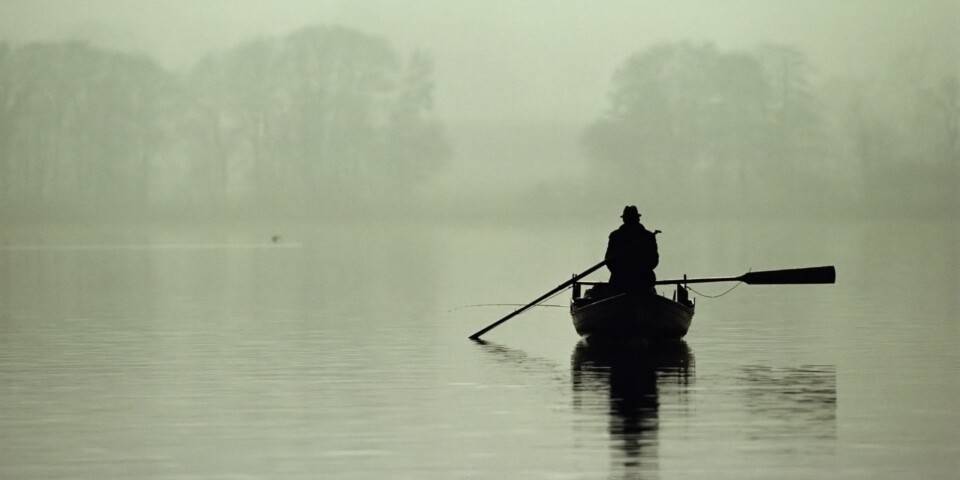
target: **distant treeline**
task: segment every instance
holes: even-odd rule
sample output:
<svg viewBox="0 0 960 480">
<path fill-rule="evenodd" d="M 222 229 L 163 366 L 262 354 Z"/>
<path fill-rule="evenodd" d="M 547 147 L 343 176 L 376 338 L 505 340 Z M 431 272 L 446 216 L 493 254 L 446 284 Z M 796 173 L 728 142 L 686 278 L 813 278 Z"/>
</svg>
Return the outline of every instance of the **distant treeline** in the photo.
<svg viewBox="0 0 960 480">
<path fill-rule="evenodd" d="M 600 199 L 711 214 L 763 210 L 788 213 L 832 209 L 856 213 L 903 211 L 955 215 L 960 208 L 960 85 L 956 68 L 921 54 L 904 55 L 884 73 L 861 77 L 817 78 L 806 55 L 791 47 L 769 45 L 746 51 L 723 52 L 711 44 L 675 43 L 653 46 L 628 57 L 613 76 L 608 113 L 588 124 L 581 138 L 587 175 L 558 183 L 531 178 L 529 192 L 502 192 L 492 185 L 490 199 L 433 198 L 419 190 L 454 154 L 432 109 L 434 85 L 432 60 L 420 51 L 401 57 L 384 39 L 341 27 L 309 27 L 279 38 L 262 38 L 207 56 L 186 72 L 168 71 L 147 57 L 106 50 L 81 43 L 0 44 L 0 215 L 10 218 L 85 218 L 94 215 L 143 218 L 260 214 L 330 217 L 362 207 L 397 209 L 406 202 L 429 215 L 451 216 L 467 202 L 467 211 L 522 216 L 566 205 L 565 214 L 588 213 L 583 205 Z"/>
<path fill-rule="evenodd" d="M 339 201 L 349 204 L 410 190 L 434 172 L 451 154 L 443 135 L 432 115 L 432 60 L 418 51 L 402 59 L 385 40 L 340 27 L 312 27 L 278 38 L 259 39 L 204 58 L 188 72 L 171 72 L 160 67 L 150 58 L 100 49 L 81 43 L 40 43 L 14 47 L 0 43 L 0 197 L 5 216 L 54 217 L 91 213 L 142 215 L 236 211 L 337 210 Z"/>
<path fill-rule="evenodd" d="M 813 67 L 804 54 L 791 47 L 768 45 L 749 51 L 724 52 L 709 44 L 674 43 L 648 48 L 629 57 L 613 76 L 609 111 L 587 129 L 583 139 L 593 161 L 592 166 L 607 190 L 620 194 L 634 190 L 637 196 L 709 211 L 823 212 L 825 208 L 850 213 L 927 211 L 939 216 L 960 214 L 960 84 L 956 58 L 944 64 L 920 51 L 902 55 L 885 72 L 867 77 L 831 78 L 814 83 Z"/>
</svg>

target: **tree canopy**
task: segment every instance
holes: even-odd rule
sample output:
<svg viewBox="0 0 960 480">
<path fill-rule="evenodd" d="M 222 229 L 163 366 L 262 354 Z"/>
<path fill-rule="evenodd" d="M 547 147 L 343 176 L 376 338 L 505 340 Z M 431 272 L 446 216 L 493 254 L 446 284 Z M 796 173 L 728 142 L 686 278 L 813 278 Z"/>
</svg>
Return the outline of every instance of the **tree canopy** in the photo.
<svg viewBox="0 0 960 480">
<path fill-rule="evenodd" d="M 762 55 L 739 52 L 725 53 L 710 44 L 679 43 L 659 45 L 632 55 L 614 74 L 610 95 L 610 107 L 606 115 L 587 128 L 584 141 L 599 174 L 612 180 L 638 183 L 653 188 L 668 184 L 673 191 L 695 191 L 727 185 L 736 198 L 745 190 L 762 187 L 758 178 L 784 168 L 797 169 L 807 160 L 809 143 L 814 143 L 818 126 L 814 101 L 809 92 L 806 59 L 796 51 L 782 47 L 765 47 Z M 669 190 L 657 194 L 669 195 Z"/>
<path fill-rule="evenodd" d="M 251 40 L 227 51 L 211 53 L 188 72 L 169 72 L 147 57 L 109 51 L 76 42 L 0 46 L 0 192 L 7 208 L 27 211 L 85 207 L 139 211 L 189 204 L 220 208 L 251 205 L 295 209 L 335 197 L 348 202 L 377 199 L 393 192 L 408 191 L 430 178 L 450 156 L 441 126 L 432 113 L 432 62 L 424 52 L 414 52 L 404 59 L 384 39 L 341 27 L 309 27 L 281 37 Z"/>
<path fill-rule="evenodd" d="M 591 160 L 594 180 L 605 190 L 633 191 L 662 202 L 699 202 L 712 211 L 762 205 L 792 208 L 831 201 L 848 204 L 901 202 L 910 207 L 933 204 L 952 209 L 959 206 L 950 183 L 958 181 L 960 141 L 957 75 L 940 72 L 919 56 L 911 56 L 912 64 L 871 80 L 844 78 L 815 84 L 813 66 L 802 52 L 787 46 L 765 45 L 746 51 L 723 52 L 711 44 L 681 43 L 656 45 L 629 56 L 612 76 L 608 111 L 585 130 L 582 141 Z"/>
</svg>

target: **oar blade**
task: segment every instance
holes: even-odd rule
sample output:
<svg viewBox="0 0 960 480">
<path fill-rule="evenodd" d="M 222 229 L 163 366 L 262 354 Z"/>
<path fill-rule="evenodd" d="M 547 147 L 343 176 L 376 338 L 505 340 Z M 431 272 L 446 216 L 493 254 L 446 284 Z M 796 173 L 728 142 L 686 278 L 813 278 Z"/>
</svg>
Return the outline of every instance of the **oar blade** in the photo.
<svg viewBox="0 0 960 480">
<path fill-rule="evenodd" d="M 742 282 L 752 285 L 802 284 L 833 284 L 836 280 L 836 274 L 834 266 L 816 267 L 754 272 L 748 273 L 739 278 Z"/>
</svg>

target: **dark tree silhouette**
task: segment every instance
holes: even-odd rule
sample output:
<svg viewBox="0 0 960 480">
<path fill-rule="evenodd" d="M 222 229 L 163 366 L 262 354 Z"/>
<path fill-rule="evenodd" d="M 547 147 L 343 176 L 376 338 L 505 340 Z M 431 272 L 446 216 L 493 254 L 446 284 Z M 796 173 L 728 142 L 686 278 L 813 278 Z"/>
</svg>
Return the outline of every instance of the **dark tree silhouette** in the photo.
<svg viewBox="0 0 960 480">
<path fill-rule="evenodd" d="M 203 141 L 193 153 L 200 157 L 214 152 L 218 166 L 207 173 L 237 187 L 254 189 L 257 201 L 271 199 L 295 203 L 330 195 L 376 195 L 380 190 L 394 188 L 402 190 L 431 176 L 449 154 L 437 122 L 432 115 L 432 66 L 427 57 L 415 53 L 407 64 L 401 62 L 385 40 L 339 27 L 310 27 L 278 39 L 259 39 L 222 54 L 206 58 L 193 73 L 198 98 L 208 99 L 202 111 L 193 117 L 208 122 L 201 128 Z"/>
<path fill-rule="evenodd" d="M 923 52 L 913 52 L 897 57 L 889 66 L 884 75 L 873 75 L 868 78 L 844 78 L 837 89 L 842 90 L 842 108 L 838 109 L 838 132 L 852 162 L 861 173 L 860 200 L 865 208 L 889 213 L 956 214 L 960 206 L 956 185 L 960 180 L 960 151 L 958 121 L 960 114 L 960 84 L 955 73 Z"/>
<path fill-rule="evenodd" d="M 255 204 L 305 211 L 325 199 L 382 201 L 391 195 L 406 194 L 441 168 L 450 153 L 439 123 L 433 115 L 432 61 L 419 51 L 404 62 L 382 38 L 339 27 L 309 27 L 278 38 L 260 38 L 203 58 L 189 73 L 181 74 L 165 71 L 150 58 L 100 49 L 80 42 L 38 43 L 16 46 L 0 43 L 0 193 L 5 211 L 26 215 L 46 211 L 124 211 L 135 215 L 159 208 L 199 207 L 212 211 Z"/>
<path fill-rule="evenodd" d="M 722 52 L 710 44 L 677 43 L 656 46 L 632 55 L 614 75 L 608 113 L 587 129 L 584 142 L 604 183 L 628 182 L 663 196 L 699 197 L 705 200 L 742 203 L 759 194 L 769 197 L 791 193 L 783 191 L 798 172 L 815 170 L 817 147 L 825 143 L 821 130 L 818 106 L 809 79 L 810 68 L 803 54 L 787 47 L 767 46 L 755 52 Z"/>
<path fill-rule="evenodd" d="M 82 43 L 60 43 L 56 44 L 32 44 L 16 49 L 5 47 L 0 54 L 0 93 L 3 97 L 3 110 L 0 128 L 4 194 L 8 201 L 35 206 L 49 204 L 96 207 L 115 205 L 118 198 L 123 198 L 126 207 L 135 208 L 145 206 L 149 195 L 148 179 L 163 140 L 163 91 L 169 84 L 170 77 L 148 58 L 99 50 Z"/>
</svg>

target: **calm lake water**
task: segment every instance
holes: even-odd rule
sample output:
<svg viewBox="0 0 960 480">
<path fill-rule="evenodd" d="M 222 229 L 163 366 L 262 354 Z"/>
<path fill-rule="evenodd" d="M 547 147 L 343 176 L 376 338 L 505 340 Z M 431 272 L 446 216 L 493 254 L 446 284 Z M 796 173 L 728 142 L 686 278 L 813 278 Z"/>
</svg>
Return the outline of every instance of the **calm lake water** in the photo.
<svg viewBox="0 0 960 480">
<path fill-rule="evenodd" d="M 489 332 L 481 345 L 465 337 L 516 308 L 478 304 L 525 303 L 599 261 L 611 223 L 575 228 L 454 228 L 295 226 L 231 229 L 7 228 L 0 233 L 0 479 L 79 479 L 518 478 L 529 479 L 958 478 L 960 474 L 960 289 L 957 224 L 920 222 L 765 224 L 662 224 L 660 278 L 738 275 L 745 271 L 834 264 L 838 271 L 836 286 L 741 286 L 716 299 L 732 285 L 702 285 L 693 325 L 684 345 L 644 350 L 598 350 L 579 343 L 565 308 L 567 293 Z"/>
</svg>

